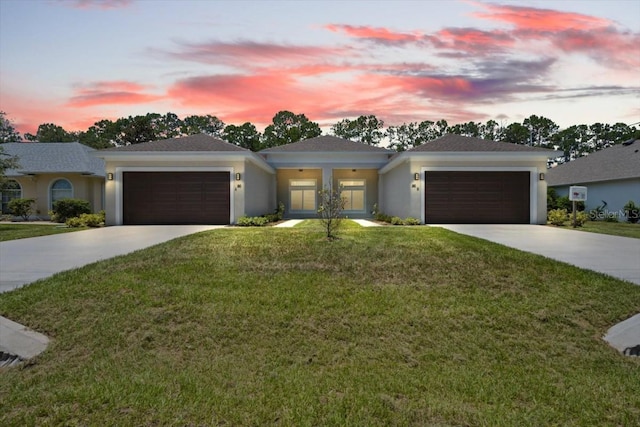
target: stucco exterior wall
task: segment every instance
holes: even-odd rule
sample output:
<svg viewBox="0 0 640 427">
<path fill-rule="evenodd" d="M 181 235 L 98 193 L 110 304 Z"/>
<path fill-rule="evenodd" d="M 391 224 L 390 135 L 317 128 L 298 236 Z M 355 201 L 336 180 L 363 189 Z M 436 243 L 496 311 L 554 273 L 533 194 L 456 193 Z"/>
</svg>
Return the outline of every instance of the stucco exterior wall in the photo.
<svg viewBox="0 0 640 427">
<path fill-rule="evenodd" d="M 36 199 L 35 209 L 37 213 L 33 216 L 40 219 L 49 219 L 48 213 L 51 209 L 50 190 L 53 183 L 59 179 L 66 179 L 72 184 L 72 198 L 88 200 L 94 213 L 104 209 L 102 193 L 104 178 L 95 176 L 87 176 L 76 174 L 40 174 L 32 176 L 9 177 L 20 184 L 22 191 L 22 198 L 32 198 Z"/>
<path fill-rule="evenodd" d="M 114 177 L 112 181 L 107 180 L 105 186 L 106 214 L 106 225 L 122 225 L 122 173 L 130 171 L 163 171 L 167 172 L 178 171 L 186 172 L 191 171 L 213 171 L 222 170 L 230 172 L 231 200 L 231 213 L 230 222 L 235 223 L 239 217 L 245 215 L 245 185 L 243 184 L 238 188 L 235 179 L 235 173 L 241 172 L 241 176 L 246 176 L 245 161 L 214 161 L 205 159 L 201 161 L 183 161 L 177 162 L 169 160 L 164 161 L 145 161 L 141 160 L 133 161 L 120 160 L 116 162 L 108 160 L 105 165 L 106 174 L 113 173 Z M 179 162 L 180 166 L 175 166 Z"/>
<path fill-rule="evenodd" d="M 419 219 L 419 209 L 417 216 L 414 212 L 417 208 L 411 206 L 413 195 L 416 190 L 410 186 L 413 185 L 411 169 L 411 165 L 407 162 L 401 164 L 384 174 L 380 175 L 380 181 L 381 191 L 380 200 L 378 205 L 379 211 L 385 214 L 402 218 L 413 216 Z"/>
<path fill-rule="evenodd" d="M 251 163 L 246 163 L 241 181 L 244 182 L 243 188 L 244 192 L 243 198 L 245 203 L 244 214 L 248 216 L 257 216 L 273 212 L 277 207 L 275 199 L 275 176 L 267 172 Z"/>
<path fill-rule="evenodd" d="M 608 181 L 593 183 L 577 183 L 574 185 L 587 186 L 587 200 L 585 203 L 586 210 L 590 210 L 607 203 L 605 215 L 610 216 L 614 216 L 621 220 L 626 220 L 623 210 L 624 205 L 630 200 L 634 201 L 636 205 L 640 204 L 640 178 Z M 569 196 L 569 186 L 553 186 L 559 196 Z"/>
<path fill-rule="evenodd" d="M 285 206 L 284 218 L 306 218 L 310 215 L 291 213 L 289 195 L 289 181 L 292 179 L 316 179 L 316 188 L 318 191 L 322 189 L 324 185 L 323 179 L 323 169 L 278 169 L 276 174 L 277 196 L 277 202 L 282 202 Z M 317 205 L 317 196 L 316 198 L 316 207 Z"/>
<path fill-rule="evenodd" d="M 403 218 L 410 217 L 418 218 L 424 223 L 424 199 L 425 171 L 432 170 L 460 170 L 479 171 L 483 170 L 506 171 L 526 170 L 530 172 L 530 223 L 544 224 L 546 220 L 546 181 L 539 180 L 539 174 L 546 172 L 546 160 L 519 160 L 510 158 L 500 159 L 483 158 L 472 155 L 456 155 L 448 158 L 440 156 L 426 156 L 410 158 L 385 173 L 381 175 L 383 198 L 380 210 L 386 214 Z M 416 181 L 413 176 L 418 172 L 420 179 Z"/>
</svg>

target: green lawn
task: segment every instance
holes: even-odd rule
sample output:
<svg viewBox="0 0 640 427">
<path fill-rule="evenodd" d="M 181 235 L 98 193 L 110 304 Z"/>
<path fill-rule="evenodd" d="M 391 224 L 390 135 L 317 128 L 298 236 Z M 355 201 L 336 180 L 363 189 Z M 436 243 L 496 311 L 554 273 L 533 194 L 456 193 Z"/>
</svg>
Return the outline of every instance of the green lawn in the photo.
<svg viewBox="0 0 640 427">
<path fill-rule="evenodd" d="M 28 224 L 18 223 L 16 224 L 0 224 L 0 242 L 12 240 L 56 234 L 77 231 L 87 229 L 85 228 L 69 228 L 61 224 L 57 225 L 43 224 Z"/>
<path fill-rule="evenodd" d="M 626 222 L 616 222 L 594 221 L 587 221 L 583 227 L 577 228 L 579 230 L 597 233 L 613 235 L 640 239 L 640 223 L 633 224 Z M 572 228 L 570 225 L 568 228 Z"/>
<path fill-rule="evenodd" d="M 0 296 L 0 313 L 52 337 L 49 349 L 27 366 L 0 371 L 0 425 L 356 425 L 360 426 L 415 425 L 459 426 L 466 425 L 636 425 L 640 417 L 640 359 L 622 356 L 600 339 L 610 326 L 636 313 L 640 303 L 640 287 L 435 227 L 348 227 L 337 241 L 327 241 L 316 223 L 307 223 L 299 228 L 222 229 L 181 238 L 131 255 L 97 263 Z"/>
</svg>

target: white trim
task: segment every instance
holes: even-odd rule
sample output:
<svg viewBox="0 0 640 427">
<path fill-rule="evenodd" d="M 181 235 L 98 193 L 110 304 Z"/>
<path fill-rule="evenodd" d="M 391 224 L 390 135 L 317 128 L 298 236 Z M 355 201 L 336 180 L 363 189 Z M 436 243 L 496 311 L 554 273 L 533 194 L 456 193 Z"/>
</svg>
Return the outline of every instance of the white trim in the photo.
<svg viewBox="0 0 640 427">
<path fill-rule="evenodd" d="M 229 224 L 234 223 L 235 215 L 235 208 L 234 204 L 235 200 L 234 194 L 235 174 L 233 167 L 178 167 L 156 166 L 147 166 L 143 167 L 137 166 L 121 166 L 115 168 L 114 184 L 115 188 L 115 225 L 123 225 L 123 172 L 229 172 L 230 212 Z"/>
<path fill-rule="evenodd" d="M 47 195 L 48 199 L 48 209 L 50 210 L 54 209 L 52 205 L 53 203 L 51 195 L 51 190 L 55 182 L 62 180 L 66 181 L 70 184 L 71 188 L 71 197 L 69 198 L 74 198 L 75 192 L 74 186 L 71 180 L 67 178 L 63 177 L 57 177 L 59 178 L 55 178 L 51 179 L 48 185 Z"/>
<path fill-rule="evenodd" d="M 481 167 L 473 166 L 463 166 L 455 167 L 445 166 L 443 167 L 421 167 L 420 171 L 420 185 L 422 189 L 420 193 L 421 211 L 421 223 L 425 224 L 425 193 L 426 189 L 425 178 L 425 172 L 432 171 L 449 171 L 490 172 L 494 171 L 499 172 L 522 171 L 526 171 L 530 172 L 530 184 L 529 188 L 530 196 L 530 224 L 537 224 L 538 216 L 537 208 L 538 208 L 537 196 L 538 190 L 538 169 L 535 167 L 516 167 L 502 166 L 498 167 L 494 166 Z"/>
</svg>

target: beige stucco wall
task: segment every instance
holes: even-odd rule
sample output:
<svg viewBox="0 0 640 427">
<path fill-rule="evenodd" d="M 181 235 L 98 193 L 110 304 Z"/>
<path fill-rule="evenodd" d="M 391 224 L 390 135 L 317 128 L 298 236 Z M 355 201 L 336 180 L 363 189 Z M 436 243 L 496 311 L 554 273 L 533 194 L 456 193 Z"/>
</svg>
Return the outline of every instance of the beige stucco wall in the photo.
<svg viewBox="0 0 640 427">
<path fill-rule="evenodd" d="M 349 179 L 365 179 L 365 212 L 345 212 L 346 215 L 351 218 L 370 218 L 373 210 L 373 205 L 378 203 L 378 169 L 333 169 L 332 173 L 333 179 L 333 187 L 338 188 L 340 180 Z"/>
<path fill-rule="evenodd" d="M 323 173 L 322 169 L 278 169 L 276 174 L 277 196 L 277 202 L 282 202 L 285 206 L 284 218 L 299 218 L 308 217 L 308 215 L 294 214 L 290 213 L 289 188 L 289 181 L 292 179 L 315 179 L 318 191 L 323 188 L 324 185 L 322 177 Z"/>
<path fill-rule="evenodd" d="M 107 161 L 105 165 L 106 173 L 114 173 L 114 181 L 106 181 L 105 189 L 106 211 L 106 225 L 114 225 L 121 224 L 122 218 L 122 183 L 122 173 L 126 171 L 156 171 L 223 170 L 230 170 L 230 184 L 232 203 L 232 214 L 231 223 L 235 223 L 240 216 L 247 215 L 260 215 L 271 211 L 276 208 L 266 194 L 273 194 L 273 175 L 244 160 L 218 160 L 204 159 L 200 161 L 190 160 L 192 161 L 152 160 L 148 161 L 140 160 L 128 161 L 124 160 L 112 161 Z M 253 197 L 245 202 L 245 196 L 249 190 L 263 196 Z M 235 180 L 235 173 L 241 173 L 241 181 Z"/>
<path fill-rule="evenodd" d="M 9 177 L 20 184 L 22 191 L 22 198 L 32 198 L 36 199 L 36 203 L 35 207 L 36 211 L 35 217 L 42 219 L 49 219 L 48 213 L 51 209 L 50 190 L 52 184 L 59 179 L 66 179 L 72 184 L 72 197 L 89 201 L 93 212 L 97 212 L 104 209 L 103 198 L 103 192 L 104 178 L 95 176 L 86 176 L 78 174 L 59 174 L 40 174 L 32 176 Z"/>
</svg>

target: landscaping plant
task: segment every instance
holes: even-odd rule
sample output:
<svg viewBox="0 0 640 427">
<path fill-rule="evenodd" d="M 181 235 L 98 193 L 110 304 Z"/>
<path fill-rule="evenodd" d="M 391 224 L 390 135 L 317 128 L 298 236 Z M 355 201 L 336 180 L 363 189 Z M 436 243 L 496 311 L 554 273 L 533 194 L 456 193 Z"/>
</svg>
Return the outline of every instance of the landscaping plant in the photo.
<svg viewBox="0 0 640 427">
<path fill-rule="evenodd" d="M 346 201 L 341 195 L 342 187 L 335 189 L 325 188 L 319 191 L 320 201 L 320 205 L 317 211 L 328 239 L 332 239 L 336 238 L 336 233 L 341 224 L 342 218 L 342 212 L 344 209 Z"/>
<path fill-rule="evenodd" d="M 70 218 L 77 217 L 83 214 L 91 214 L 91 206 L 89 202 L 85 200 L 68 198 L 59 200 L 53 203 L 51 214 L 51 220 L 55 222 L 64 223 Z"/>
<path fill-rule="evenodd" d="M 28 221 L 30 216 L 33 212 L 33 204 L 35 203 L 35 199 L 31 198 L 17 198 L 11 200 L 8 204 L 8 208 L 12 213 L 13 215 L 21 217 L 24 221 Z"/>
</svg>

